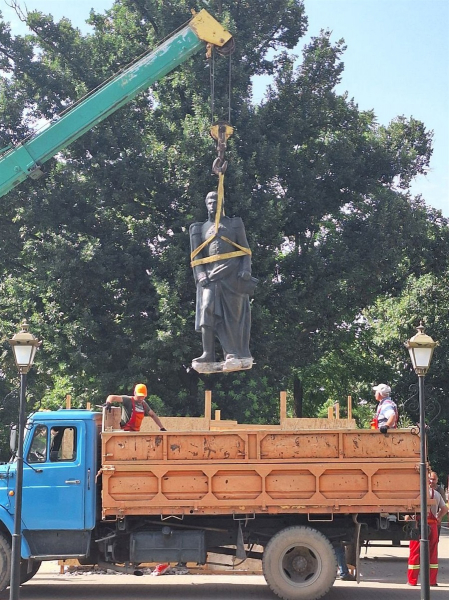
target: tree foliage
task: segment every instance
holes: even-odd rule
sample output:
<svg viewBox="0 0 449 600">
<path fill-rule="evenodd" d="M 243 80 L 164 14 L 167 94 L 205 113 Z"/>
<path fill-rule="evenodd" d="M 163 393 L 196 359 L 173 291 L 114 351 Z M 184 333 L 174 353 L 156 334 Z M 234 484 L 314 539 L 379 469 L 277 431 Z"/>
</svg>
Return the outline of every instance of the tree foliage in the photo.
<svg viewBox="0 0 449 600">
<path fill-rule="evenodd" d="M 399 402 L 413 423 L 419 423 L 417 378 L 411 366 L 407 350 L 403 346 L 404 342 L 416 333 L 416 328 L 421 322 L 425 327 L 425 332 L 438 342 L 426 380 L 425 402 L 426 420 L 429 426 L 428 434 L 430 463 L 433 469 L 442 474 L 447 475 L 449 468 L 449 409 L 447 401 L 447 391 L 449 387 L 449 378 L 447 366 L 447 358 L 449 351 L 445 314 L 449 299 L 449 272 L 447 268 L 443 271 L 420 276 L 412 275 L 408 278 L 401 295 L 397 298 L 388 297 L 378 300 L 366 313 L 372 342 L 388 370 Z"/>
<path fill-rule="evenodd" d="M 211 115 L 210 65 L 197 54 L 48 162 L 44 179 L 25 182 L 1 199 L 3 208 L 0 324 L 4 341 L 13 334 L 23 315 L 29 320 L 33 332 L 44 340 L 33 383 L 35 397 L 54 406 L 69 392 L 79 405 L 100 404 L 108 393 L 128 393 L 136 380 L 145 380 L 164 414 L 200 414 L 204 387 L 214 389 L 213 400 L 226 418 L 268 423 L 277 417 L 279 389 L 291 389 L 294 376 L 302 378 L 307 413 L 316 413 L 335 383 L 330 366 L 338 364 L 339 391 L 366 371 L 351 368 L 345 375 L 342 357 L 358 334 L 357 317 L 383 296 L 400 297 L 411 277 L 447 269 L 447 223 L 407 191 L 412 178 L 429 168 L 432 135 L 420 121 L 400 116 L 387 125 L 378 124 L 374 112 L 360 111 L 355 103 L 334 90 L 343 73 L 344 41 L 333 42 L 325 30 L 305 47 L 298 67 L 290 53 L 307 30 L 307 18 L 301 0 L 196 2 L 196 10 L 204 6 L 233 33 L 237 45 L 232 61 L 232 123 L 236 130 L 228 145 L 229 168 L 226 174 L 226 213 L 243 217 L 253 253 L 253 271 L 260 280 L 253 302 L 252 350 L 256 363 L 251 372 L 202 377 L 188 367 L 201 346 L 194 328 L 194 287 L 189 261 L 188 225 L 205 218 L 204 197 L 218 182 L 209 174 L 216 148 L 208 133 L 210 121 L 227 116 L 228 60 L 215 56 L 215 113 Z M 190 2 L 119 0 L 104 15 L 91 11 L 92 34 L 83 34 L 66 19 L 54 23 L 51 16 L 36 12 L 26 14 L 29 35 L 12 37 L 8 25 L 0 21 L 0 100 L 2 145 L 20 142 L 41 118 L 50 120 L 148 48 L 154 46 L 190 17 Z M 260 106 L 252 104 L 252 76 L 270 74 L 274 81 Z M 3 343 L 1 384 L 6 395 L 16 379 L 7 343 Z M 318 366 L 329 360 L 326 383 Z M 362 367 L 362 356 L 350 355 Z"/>
</svg>

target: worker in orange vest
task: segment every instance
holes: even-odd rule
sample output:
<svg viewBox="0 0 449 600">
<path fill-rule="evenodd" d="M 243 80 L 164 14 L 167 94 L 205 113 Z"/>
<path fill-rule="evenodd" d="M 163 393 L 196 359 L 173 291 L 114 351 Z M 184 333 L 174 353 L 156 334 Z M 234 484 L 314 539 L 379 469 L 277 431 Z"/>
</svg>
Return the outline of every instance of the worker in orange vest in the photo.
<svg viewBox="0 0 449 600">
<path fill-rule="evenodd" d="M 140 431 L 141 426 L 144 416 L 150 416 L 162 431 L 166 431 L 157 415 L 149 406 L 145 399 L 148 395 L 146 385 L 140 383 L 135 385 L 133 396 L 109 395 L 106 400 L 106 405 L 110 405 L 114 402 L 118 403 L 122 403 L 122 417 L 120 425 L 124 431 Z"/>
</svg>

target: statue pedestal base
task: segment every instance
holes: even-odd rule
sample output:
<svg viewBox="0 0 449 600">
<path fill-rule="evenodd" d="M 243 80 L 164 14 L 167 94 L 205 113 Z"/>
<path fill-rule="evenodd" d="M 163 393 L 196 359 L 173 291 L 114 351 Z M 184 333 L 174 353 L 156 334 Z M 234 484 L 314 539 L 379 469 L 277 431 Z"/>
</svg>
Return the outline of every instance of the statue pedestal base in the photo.
<svg viewBox="0 0 449 600">
<path fill-rule="evenodd" d="M 192 361 L 192 368 L 201 373 L 224 373 L 251 369 L 253 364 L 253 357 L 247 358 L 233 358 L 220 362 L 204 362 Z"/>
</svg>

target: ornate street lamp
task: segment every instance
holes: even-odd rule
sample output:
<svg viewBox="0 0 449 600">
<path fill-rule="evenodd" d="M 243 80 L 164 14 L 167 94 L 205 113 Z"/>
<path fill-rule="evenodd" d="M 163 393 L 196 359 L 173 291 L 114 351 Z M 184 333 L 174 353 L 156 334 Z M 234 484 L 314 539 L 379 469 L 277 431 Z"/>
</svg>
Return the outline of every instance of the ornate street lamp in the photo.
<svg viewBox="0 0 449 600">
<path fill-rule="evenodd" d="M 432 338 L 424 333 L 424 328 L 421 322 L 417 333 L 409 340 L 405 344 L 409 352 L 413 367 L 419 379 L 419 405 L 420 427 L 420 502 L 421 524 L 420 551 L 421 600 L 430 600 L 430 569 L 429 546 L 427 516 L 428 511 L 427 506 L 428 486 L 427 463 L 427 434 L 425 420 L 424 378 L 430 366 L 431 361 L 434 349 L 437 344 Z"/>
<path fill-rule="evenodd" d="M 14 521 L 14 532 L 12 539 L 11 573 L 10 580 L 10 600 L 19 600 L 21 551 L 22 533 L 21 527 L 22 507 L 23 469 L 23 445 L 24 439 L 25 417 L 26 382 L 28 372 L 32 366 L 37 348 L 42 344 L 28 331 L 29 325 L 24 321 L 21 326 L 21 330 L 9 341 L 12 347 L 16 364 L 20 375 L 20 395 L 19 412 L 18 435 L 18 446 L 16 460 L 15 508 Z"/>
</svg>

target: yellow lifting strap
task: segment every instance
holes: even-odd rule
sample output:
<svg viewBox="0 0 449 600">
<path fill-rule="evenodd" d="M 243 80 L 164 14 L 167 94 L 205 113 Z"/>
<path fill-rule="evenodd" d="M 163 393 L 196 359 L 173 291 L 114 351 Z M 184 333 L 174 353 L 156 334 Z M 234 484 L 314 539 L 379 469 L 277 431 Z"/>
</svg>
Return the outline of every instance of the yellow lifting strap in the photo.
<svg viewBox="0 0 449 600">
<path fill-rule="evenodd" d="M 224 173 L 219 173 L 218 194 L 217 208 L 215 218 L 215 234 L 218 234 L 220 219 L 222 214 L 225 215 L 223 206 L 224 194 Z"/>
<path fill-rule="evenodd" d="M 217 207 L 215 219 L 215 233 L 206 240 L 191 253 L 191 266 L 192 268 L 201 264 L 211 263 L 217 261 L 240 256 L 251 255 L 251 249 L 243 247 L 224 236 L 218 235 L 219 226 L 221 214 L 225 215 L 222 211 L 224 195 L 224 173 L 219 173 L 218 197 L 217 202 Z M 217 237 L 239 249 L 237 251 L 211 256 L 202 259 L 194 260 L 195 257 L 209 244 Z"/>
</svg>

